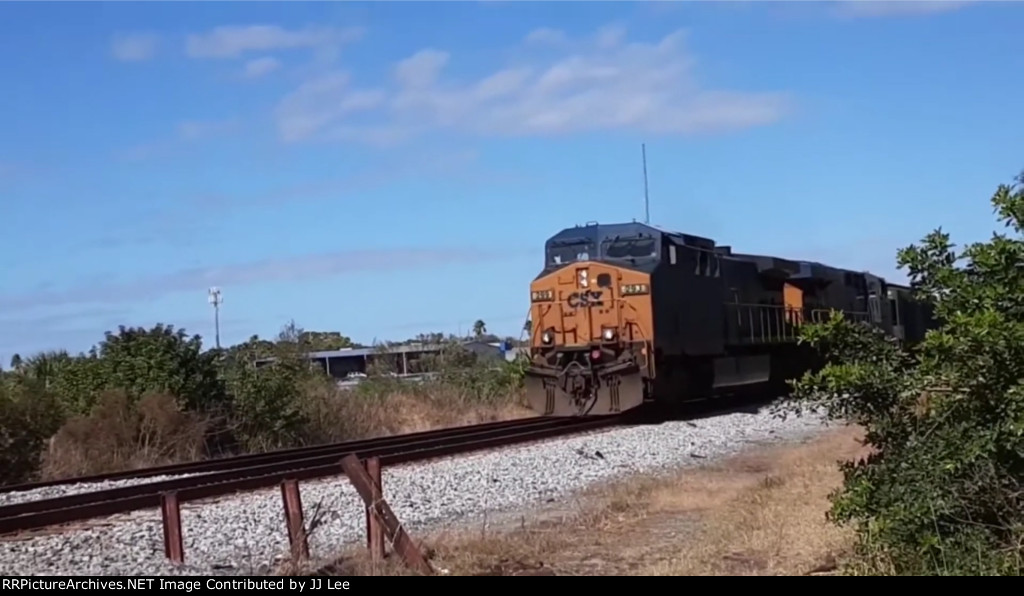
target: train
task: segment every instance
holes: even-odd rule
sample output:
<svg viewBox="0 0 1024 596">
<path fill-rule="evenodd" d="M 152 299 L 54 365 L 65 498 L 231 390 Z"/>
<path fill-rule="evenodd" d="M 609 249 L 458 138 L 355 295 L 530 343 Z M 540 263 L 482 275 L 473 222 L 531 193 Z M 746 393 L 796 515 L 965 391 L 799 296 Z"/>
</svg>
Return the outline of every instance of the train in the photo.
<svg viewBox="0 0 1024 596">
<path fill-rule="evenodd" d="M 785 394 L 790 380 L 822 363 L 814 350 L 797 340 L 801 324 L 825 321 L 832 309 L 844 312 L 846 317 L 875 325 L 905 344 L 918 343 L 936 323 L 929 303 L 915 299 L 910 287 L 887 282 L 882 276 L 811 262 L 735 252 L 709 238 L 664 230 L 660 227 L 637 222 L 602 224 L 593 222 L 560 230 L 545 241 L 544 267 L 530 283 L 529 348 L 525 384 L 529 406 L 541 416 L 615 416 L 648 404 L 675 408 L 691 402 L 750 392 Z"/>
</svg>

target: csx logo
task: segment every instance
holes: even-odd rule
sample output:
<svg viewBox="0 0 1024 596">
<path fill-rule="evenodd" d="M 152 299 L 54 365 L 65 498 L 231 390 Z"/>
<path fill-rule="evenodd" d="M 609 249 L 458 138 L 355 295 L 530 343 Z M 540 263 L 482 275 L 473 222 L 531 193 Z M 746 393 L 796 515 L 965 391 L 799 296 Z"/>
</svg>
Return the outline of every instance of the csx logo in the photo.
<svg viewBox="0 0 1024 596">
<path fill-rule="evenodd" d="M 567 300 L 568 305 L 572 308 L 576 308 L 592 306 L 602 306 L 603 304 L 601 297 L 603 293 L 602 291 L 585 291 L 583 292 L 575 292 L 570 295 Z"/>
</svg>

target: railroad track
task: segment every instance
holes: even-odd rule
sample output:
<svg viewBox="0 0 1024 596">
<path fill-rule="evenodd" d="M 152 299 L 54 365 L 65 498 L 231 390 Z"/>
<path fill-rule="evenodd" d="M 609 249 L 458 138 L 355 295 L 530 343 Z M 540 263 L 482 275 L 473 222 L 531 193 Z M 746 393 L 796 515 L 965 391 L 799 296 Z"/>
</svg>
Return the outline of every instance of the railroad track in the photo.
<svg viewBox="0 0 1024 596">
<path fill-rule="evenodd" d="M 213 473 L 302 459 L 320 455 L 341 454 L 422 440 L 440 439 L 467 431 L 476 432 L 513 428 L 525 428 L 530 424 L 540 424 L 551 419 L 538 418 L 527 418 L 443 429 L 323 445 L 277 450 L 265 453 L 219 458 L 200 461 L 151 467 L 140 469 L 11 485 L 0 487 L 0 495 L 52 487 L 140 479 L 157 476 L 179 476 Z"/>
<path fill-rule="evenodd" d="M 175 491 L 179 502 L 195 501 L 274 486 L 287 479 L 306 480 L 342 475 L 340 459 L 351 452 L 361 458 L 378 457 L 385 466 L 424 460 L 612 427 L 624 423 L 620 417 L 560 419 L 538 418 L 470 426 L 309 448 L 294 449 L 264 454 L 161 467 L 129 472 L 9 487 L 4 492 L 78 483 L 128 479 L 175 474 L 192 476 L 8 505 L 0 508 L 0 536 L 90 519 L 159 507 L 161 494 Z"/>
</svg>

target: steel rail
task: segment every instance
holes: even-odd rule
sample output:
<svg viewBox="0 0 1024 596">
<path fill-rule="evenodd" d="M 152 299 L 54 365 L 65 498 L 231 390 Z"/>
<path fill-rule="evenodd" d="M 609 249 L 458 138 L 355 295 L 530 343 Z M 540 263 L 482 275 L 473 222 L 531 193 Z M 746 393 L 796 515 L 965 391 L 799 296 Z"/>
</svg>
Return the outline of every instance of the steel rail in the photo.
<svg viewBox="0 0 1024 596">
<path fill-rule="evenodd" d="M 525 424 L 549 425 L 551 419 L 536 417 L 462 426 L 329 444 L 285 449 L 264 453 L 219 458 L 94 475 L 10 485 L 0 487 L 0 494 L 26 491 L 49 487 L 120 480 L 128 480 L 167 475 L 203 474 L 291 460 L 337 452 L 347 453 L 394 443 L 445 437 L 463 432 L 475 432 L 493 429 L 520 427 Z"/>
<path fill-rule="evenodd" d="M 443 438 L 423 439 L 323 455 L 221 472 L 11 505 L 0 508 L 0 535 L 140 510 L 159 506 L 161 494 L 176 491 L 179 502 L 193 501 L 273 486 L 287 479 L 306 480 L 342 475 L 340 459 L 349 453 L 355 453 L 359 458 L 379 457 L 383 465 L 417 462 L 435 458 L 582 432 L 621 424 L 619 417 L 600 417 L 596 419 L 587 418 L 549 419 L 551 424 L 524 423 L 516 427 L 492 428 L 475 433 L 469 432 Z"/>
<path fill-rule="evenodd" d="M 402 435 L 385 437 L 381 440 L 342 445 L 340 450 L 331 449 L 326 452 L 309 454 L 304 452 L 296 453 L 294 457 L 285 459 L 192 476 L 183 476 L 159 481 L 73 494 L 12 504 L 0 507 L 0 520 L 32 512 L 86 505 L 107 500 L 114 500 L 144 491 L 166 492 L 200 484 L 225 482 L 273 472 L 279 469 L 291 469 L 296 466 L 315 466 L 325 461 L 332 461 L 349 453 L 367 451 L 375 453 L 386 453 L 394 449 L 402 450 L 425 444 L 432 444 L 454 440 L 464 437 L 488 436 L 494 433 L 503 433 L 507 428 L 520 429 L 537 427 L 538 423 L 531 419 L 528 423 L 510 426 L 479 428 L 472 426 L 449 429 L 445 432 L 425 437 L 410 437 Z M 553 420 L 548 420 L 544 427 L 566 425 L 563 419 L 559 425 Z"/>
</svg>

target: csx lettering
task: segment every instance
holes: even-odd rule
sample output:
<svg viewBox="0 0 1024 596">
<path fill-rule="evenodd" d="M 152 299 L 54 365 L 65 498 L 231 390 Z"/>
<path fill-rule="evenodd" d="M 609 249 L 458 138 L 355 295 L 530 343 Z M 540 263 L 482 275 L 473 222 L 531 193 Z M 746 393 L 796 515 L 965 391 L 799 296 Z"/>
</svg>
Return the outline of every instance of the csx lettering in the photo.
<svg viewBox="0 0 1024 596">
<path fill-rule="evenodd" d="M 603 292 L 601 291 L 585 291 L 583 292 L 575 292 L 570 295 L 567 300 L 568 304 L 571 308 L 575 308 L 591 306 L 601 306 L 603 303 L 601 299 Z"/>
</svg>

